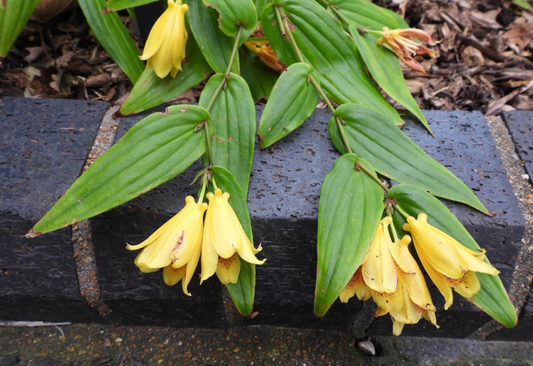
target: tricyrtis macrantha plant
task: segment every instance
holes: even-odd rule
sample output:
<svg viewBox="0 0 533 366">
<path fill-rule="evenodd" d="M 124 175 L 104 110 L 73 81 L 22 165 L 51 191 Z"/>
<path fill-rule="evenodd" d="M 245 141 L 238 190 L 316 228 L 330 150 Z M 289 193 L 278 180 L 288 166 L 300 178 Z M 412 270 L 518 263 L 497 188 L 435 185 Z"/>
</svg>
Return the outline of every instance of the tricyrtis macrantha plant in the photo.
<svg viewBox="0 0 533 366">
<path fill-rule="evenodd" d="M 97 39 L 135 85 L 118 114 L 139 113 L 174 98 L 200 84 L 204 86 L 197 104 L 176 105 L 142 119 L 102 156 L 95 161 L 27 235 L 32 237 L 64 227 L 116 207 L 170 180 L 201 158 L 203 166 L 196 176 L 200 181 L 198 200 L 187 196 L 185 207 L 160 228 L 145 233 L 148 240 L 128 245 L 128 249 L 140 250 L 135 263 L 142 272 L 163 271 L 164 282 L 172 286 L 181 280 L 183 293 L 189 295 L 188 287 L 200 267 L 201 282 L 216 274 L 228 290 L 239 312 L 250 316 L 254 298 L 256 265 L 269 265 L 257 254 L 262 247 L 254 245 L 247 200 L 256 136 L 262 149 L 275 144 L 304 123 L 322 98 L 331 114 L 328 131 L 333 144 L 341 155 L 323 182 L 318 214 L 315 314 L 323 317 L 340 294 L 343 301 L 354 294 L 361 298 L 373 297 L 379 308 L 377 315 L 390 314 L 397 335 L 405 325 L 426 317 L 435 325 L 435 310 L 417 262 L 407 254 L 411 236 L 423 266 L 451 305 L 450 289 L 454 289 L 508 327 L 516 324 L 516 316 L 497 274 L 463 226 L 435 197 L 461 202 L 485 214 L 491 213 L 461 181 L 422 150 L 397 127 L 405 123 L 383 94 L 401 104 L 430 132 L 429 125 L 405 84 L 399 60 L 424 73 L 418 61 L 423 57 L 434 57 L 434 51 L 418 42 L 437 44 L 429 33 L 410 28 L 401 17 L 366 0 L 256 0 L 202 0 L 176 1 L 134 0 L 78 0 Z M 141 54 L 115 11 L 150 3 L 164 5 Z M 434 266 L 437 249 L 420 239 L 412 220 L 422 213 L 428 214 L 428 223 L 457 242 L 449 245 L 458 253 L 442 266 Z M 365 258 L 379 225 L 383 237 L 395 226 L 399 238 L 378 246 L 381 253 L 389 252 L 385 265 L 377 266 L 370 254 Z M 382 285 L 376 286 L 365 274 L 365 268 L 382 271 Z M 267 99 L 257 128 L 255 101 Z M 382 176 L 399 183 L 391 189 L 378 178 Z M 382 300 L 393 295 L 393 306 Z"/>
</svg>

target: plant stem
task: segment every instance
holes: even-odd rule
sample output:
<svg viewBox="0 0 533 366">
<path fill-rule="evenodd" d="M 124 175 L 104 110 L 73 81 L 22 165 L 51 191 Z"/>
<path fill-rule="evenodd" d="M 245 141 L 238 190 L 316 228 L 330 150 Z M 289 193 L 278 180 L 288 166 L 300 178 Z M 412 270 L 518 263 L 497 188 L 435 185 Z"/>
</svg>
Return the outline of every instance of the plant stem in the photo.
<svg viewBox="0 0 533 366">
<path fill-rule="evenodd" d="M 239 26 L 235 39 L 232 51 L 225 74 L 223 78 L 215 90 L 205 109 L 209 112 L 213 105 L 220 92 L 226 83 L 229 76 L 231 72 L 231 68 L 235 58 L 238 49 L 240 38 L 242 32 L 242 28 L 243 27 Z M 206 137 L 208 157 L 209 161 L 209 165 L 213 165 L 213 162 L 211 148 L 211 141 L 209 132 L 208 123 L 206 122 L 204 126 L 205 133 Z"/>
<path fill-rule="evenodd" d="M 369 176 L 377 183 L 379 184 L 384 191 L 388 193 L 389 190 L 387 186 L 369 169 L 363 165 L 358 161 L 356 161 L 356 166 L 362 170 Z"/>
<path fill-rule="evenodd" d="M 228 65 L 225 74 L 226 76 L 230 74 L 232 65 L 234 61 L 239 46 L 240 38 L 242 31 L 242 26 L 239 26 L 235 39 L 232 51 Z"/>
<path fill-rule="evenodd" d="M 401 208 L 398 204 L 395 204 L 394 206 L 397 211 L 401 213 L 400 214 L 406 218 L 413 216 L 407 213 L 402 209 Z"/>
<path fill-rule="evenodd" d="M 300 62 L 305 62 L 302 55 L 296 42 L 293 34 L 290 28 L 287 17 L 283 15 L 283 22 L 285 30 L 285 34 L 286 33 L 293 48 Z M 281 12 L 281 10 L 278 11 Z"/>
<path fill-rule="evenodd" d="M 286 17 L 281 13 L 282 11 L 278 6 L 274 7 L 275 11 L 282 33 L 287 35 L 292 47 L 297 55 L 298 59 L 302 62 L 305 63 L 305 62 L 293 35 L 289 25 Z M 335 109 L 330 100 L 327 96 L 324 91 L 318 83 L 316 79 L 310 74 L 309 76 L 309 80 L 313 85 L 327 105 L 332 114 L 335 115 Z M 339 117 L 335 117 L 336 122 L 342 139 L 346 149 L 348 153 L 352 153 L 352 151 L 343 128 L 342 123 Z"/>
<path fill-rule="evenodd" d="M 204 202 L 203 201 L 204 197 L 207 186 L 208 181 L 203 177 L 202 180 L 202 186 L 199 198 L 198 199 L 198 203 Z"/>
<path fill-rule="evenodd" d="M 337 126 L 339 130 L 341 137 L 346 148 L 348 153 L 352 153 L 352 151 L 346 136 L 342 123 L 341 119 L 339 117 L 335 117 Z"/>
<path fill-rule="evenodd" d="M 345 17 L 338 9 L 336 6 L 328 4 L 330 8 L 346 27 L 350 27 L 350 23 Z"/>
<path fill-rule="evenodd" d="M 398 242 L 399 240 L 394 224 L 394 222 L 390 222 L 392 223 L 389 225 L 391 229 L 391 231 L 393 235 L 394 242 Z M 391 214 L 387 215 L 392 219 L 392 215 Z"/>
</svg>

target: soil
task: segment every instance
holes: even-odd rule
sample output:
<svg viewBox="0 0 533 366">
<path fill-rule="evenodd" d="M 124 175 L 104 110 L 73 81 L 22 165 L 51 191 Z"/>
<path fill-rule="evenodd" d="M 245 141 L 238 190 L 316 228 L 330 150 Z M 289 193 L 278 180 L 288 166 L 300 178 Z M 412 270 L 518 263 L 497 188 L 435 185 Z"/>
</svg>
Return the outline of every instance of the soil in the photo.
<svg viewBox="0 0 533 366">
<path fill-rule="evenodd" d="M 434 48 L 438 58 L 423 60 L 422 64 L 427 71 L 426 75 L 405 68 L 405 76 L 409 87 L 422 109 L 459 110 L 480 110 L 488 114 L 494 114 L 515 109 L 533 110 L 533 14 L 503 0 L 382 0 L 377 2 L 401 14 L 411 26 L 425 30 L 441 42 Z M 121 104 L 132 86 L 127 77 L 108 56 L 93 36 L 80 9 L 75 7 L 46 21 L 31 20 L 21 34 L 0 68 L 0 97 L 15 96 L 101 100 Z M 186 94 L 192 103 L 198 95 L 199 89 Z M 136 29 L 135 24 L 126 16 L 122 18 L 129 28 Z M 140 45 L 136 32 L 132 30 L 136 43 Z M 51 17 L 39 15 L 40 20 Z"/>
</svg>

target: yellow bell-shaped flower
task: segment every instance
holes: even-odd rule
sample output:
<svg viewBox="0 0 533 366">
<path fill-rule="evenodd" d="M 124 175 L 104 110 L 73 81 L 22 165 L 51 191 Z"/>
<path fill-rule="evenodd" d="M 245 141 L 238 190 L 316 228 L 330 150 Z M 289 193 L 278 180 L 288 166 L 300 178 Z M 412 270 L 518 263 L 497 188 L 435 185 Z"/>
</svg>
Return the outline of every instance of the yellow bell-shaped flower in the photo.
<svg viewBox="0 0 533 366">
<path fill-rule="evenodd" d="M 250 263 L 260 265 L 264 263 L 265 259 L 261 261 L 257 259 L 255 255 L 261 250 L 261 246 L 255 249 L 245 233 L 240 222 L 228 201 L 230 195 L 228 192 L 222 193 L 221 189 L 217 188 L 214 193 L 209 192 L 206 196 L 209 201 L 209 207 L 206 214 L 202 248 L 202 264 L 201 283 L 215 273 L 223 284 L 233 283 L 237 282 L 240 269 L 240 259 L 244 260 Z"/>
<path fill-rule="evenodd" d="M 423 275 L 419 266 L 409 251 L 408 246 L 411 241 L 410 236 L 404 236 L 401 240 L 393 244 L 391 251 L 398 269 L 400 278 L 397 291 L 400 295 L 400 309 L 388 312 L 393 322 L 393 334 L 399 336 L 402 331 L 405 324 L 415 324 L 423 317 L 438 328 L 435 315 L 436 309 L 432 302 L 432 300 Z M 381 309 L 378 309 L 377 315 L 385 315 L 380 313 Z"/>
<path fill-rule="evenodd" d="M 187 287 L 193 275 L 198 264 L 202 247 L 203 223 L 203 216 L 208 207 L 206 203 L 196 203 L 193 197 L 187 195 L 185 207 L 156 231 L 148 239 L 137 245 L 127 245 L 127 250 L 134 250 L 143 249 L 134 262 L 142 272 L 149 273 L 164 268 L 163 277 L 166 284 L 171 286 L 182 280 L 182 287 L 185 294 L 190 296 Z"/>
<path fill-rule="evenodd" d="M 379 224 L 375 236 L 361 265 L 347 285 L 339 295 L 341 302 L 346 302 L 355 295 L 361 300 L 367 300 L 371 297 L 377 305 L 376 316 L 390 314 L 393 322 L 393 335 L 400 335 L 405 324 L 415 324 L 423 317 L 437 326 L 435 314 L 436 309 L 433 304 L 423 276 L 416 262 L 409 252 L 407 247 L 411 240 L 409 236 L 405 236 L 397 242 L 393 242 L 388 231 L 388 227 L 392 221 L 391 217 L 385 217 Z"/>
<path fill-rule="evenodd" d="M 452 288 L 465 298 L 472 298 L 480 289 L 480 284 L 475 272 L 496 275 L 500 272 L 485 260 L 484 250 L 474 251 L 467 248 L 445 233 L 427 223 L 427 214 L 420 213 L 417 220 L 413 217 L 407 217 L 408 224 L 404 224 L 403 229 L 411 232 L 417 253 L 426 271 L 445 299 L 445 309 L 449 308 L 453 302 Z"/>
<path fill-rule="evenodd" d="M 172 0 L 168 0 L 168 7 L 156 22 L 149 34 L 143 53 L 140 57 L 141 60 L 147 60 L 147 68 L 153 68 L 156 75 L 161 78 L 165 78 L 170 73 L 173 79 L 181 68 L 182 61 L 185 57 L 185 50 L 188 35 L 185 26 L 185 14 L 188 10 L 188 6 L 179 0 L 177 3 Z"/>
</svg>

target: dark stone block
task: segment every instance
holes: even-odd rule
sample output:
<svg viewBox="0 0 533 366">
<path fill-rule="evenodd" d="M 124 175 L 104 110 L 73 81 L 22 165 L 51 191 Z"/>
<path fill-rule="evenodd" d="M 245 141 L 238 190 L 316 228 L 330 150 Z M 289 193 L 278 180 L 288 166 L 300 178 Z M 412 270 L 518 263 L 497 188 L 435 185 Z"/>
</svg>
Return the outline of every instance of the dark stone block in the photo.
<svg viewBox="0 0 533 366">
<path fill-rule="evenodd" d="M 482 114 L 478 112 L 454 111 L 450 112 L 436 111 L 424 111 L 436 138 L 429 136 L 419 125 L 407 124 L 406 133 L 431 156 L 444 165 L 465 183 L 491 212 L 497 213 L 495 217 L 490 217 L 471 209 L 467 206 L 447 201 L 443 201 L 462 223 L 482 248 L 486 249 L 490 262 L 501 271 L 500 277 L 507 286 L 510 281 L 524 232 L 524 218 L 516 203 L 516 199 L 495 145 Z"/>
<path fill-rule="evenodd" d="M 0 144 L 0 250 L 0 319 L 66 321 L 94 321 L 98 316 L 80 295 L 73 256 L 70 229 L 65 229 L 32 239 L 25 239 L 24 236 L 79 176 L 108 104 L 101 102 L 62 100 L 47 100 L 16 98 L 4 98 L 0 106 L 0 119 L 2 126 L 2 140 Z"/>
<path fill-rule="evenodd" d="M 505 112 L 503 114 L 503 118 L 510 132 L 514 142 L 517 148 L 517 152 L 521 160 L 523 160 L 525 164 L 524 166 L 531 182 L 533 183 L 533 111 L 517 111 Z"/>
<path fill-rule="evenodd" d="M 529 291 L 526 304 L 519 315 L 518 323 L 515 328 L 507 329 L 504 328 L 488 338 L 490 340 L 520 341 L 521 342 L 525 341 L 529 342 L 533 342 L 533 284 L 532 284 Z"/>
<path fill-rule="evenodd" d="M 316 270 L 316 219 L 320 189 L 324 176 L 332 167 L 338 156 L 328 137 L 327 125 L 330 115 L 327 111 L 316 110 L 313 116 L 300 128 L 264 152 L 256 149 L 248 199 L 255 243 L 261 243 L 264 249 L 259 258 L 269 258 L 265 265 L 257 267 L 256 301 L 253 308 L 260 313 L 252 319 L 243 319 L 243 324 L 264 324 L 299 327 L 347 328 L 353 321 L 361 303 L 354 301 L 347 305 L 336 303 L 324 319 L 316 319 L 312 313 Z M 472 188 L 489 209 L 498 213 L 497 217 L 490 217 L 456 203 L 446 203 L 486 251 L 494 264 L 501 270 L 504 283 L 509 282 L 524 229 L 524 223 L 490 134 L 481 113 L 425 111 L 426 115 L 437 137 L 433 139 L 419 126 L 408 123 L 405 131 L 430 154 L 448 167 Z M 92 223 L 101 287 L 104 291 L 104 299 L 109 304 L 116 303 L 112 310 L 135 323 L 134 312 L 128 308 L 127 297 L 143 297 L 146 304 L 150 303 L 150 296 L 157 301 L 170 301 L 181 296 L 181 288 L 165 289 L 159 274 L 153 275 L 141 275 L 132 263 L 135 255 L 124 250 L 124 242 L 139 243 L 184 206 L 184 196 L 196 194 L 196 187 L 190 185 L 201 165 L 197 163 L 179 176 L 125 205 L 93 219 Z M 438 311 L 441 330 L 435 333 L 432 326 L 421 323 L 416 329 L 422 329 L 423 334 L 465 336 L 486 322 L 488 317 L 456 295 L 454 307 L 446 312 Z M 390 320 L 382 318 L 371 329 L 372 334 L 391 334 Z M 143 116 L 122 118 L 116 138 L 121 136 Z M 209 279 L 207 292 L 218 290 L 217 279 Z M 140 283 L 151 287 L 144 292 L 135 292 Z M 441 296 L 434 294 L 434 302 L 442 307 Z M 179 305 L 194 301 L 194 296 Z M 148 313 L 144 312 L 156 322 L 160 321 Z M 175 320 L 172 324 L 180 325 L 180 320 Z M 200 288 L 195 294 L 203 295 Z M 130 222 L 122 225 L 126 217 Z M 114 253 L 111 260 L 108 252 Z"/>
</svg>

